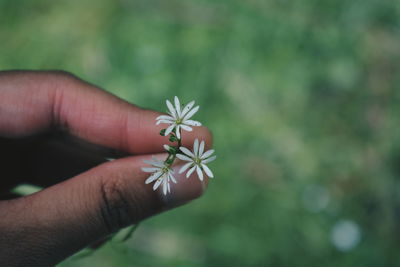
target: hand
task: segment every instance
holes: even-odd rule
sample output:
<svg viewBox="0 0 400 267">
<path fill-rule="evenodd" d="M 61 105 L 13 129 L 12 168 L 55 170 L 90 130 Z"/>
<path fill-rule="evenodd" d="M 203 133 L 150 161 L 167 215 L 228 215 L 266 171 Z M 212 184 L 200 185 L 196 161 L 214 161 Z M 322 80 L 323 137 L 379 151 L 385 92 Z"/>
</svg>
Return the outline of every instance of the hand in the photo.
<svg viewBox="0 0 400 267">
<path fill-rule="evenodd" d="M 0 195 L 3 199 L 0 203 L 0 266 L 52 266 L 84 247 L 111 234 L 121 228 L 137 222 L 162 211 L 182 204 L 201 195 L 205 186 L 195 177 L 180 180 L 172 189 L 171 195 L 164 197 L 158 191 L 154 192 L 151 185 L 143 184 L 148 175 L 139 169 L 145 165 L 142 161 L 151 155 L 164 152 L 162 145 L 168 142 L 167 138 L 159 135 L 162 126 L 155 126 L 155 119 L 160 113 L 134 106 L 71 75 L 63 72 L 37 72 L 12 71 L 0 73 Z M 47 188 L 39 192 L 25 197 L 14 198 L 7 192 L 19 183 L 31 183 Z M 195 138 L 200 138 L 211 144 L 211 134 L 205 127 L 198 127 L 191 133 L 185 132 L 183 139 L 185 146 L 191 146 Z M 118 158 L 108 162 L 106 158 Z"/>
</svg>

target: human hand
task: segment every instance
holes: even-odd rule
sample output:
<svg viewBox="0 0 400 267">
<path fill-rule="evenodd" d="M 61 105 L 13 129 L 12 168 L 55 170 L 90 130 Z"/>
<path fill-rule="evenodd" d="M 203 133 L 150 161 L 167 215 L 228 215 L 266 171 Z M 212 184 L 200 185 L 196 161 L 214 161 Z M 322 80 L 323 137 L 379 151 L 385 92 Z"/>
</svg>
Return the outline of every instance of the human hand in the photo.
<svg viewBox="0 0 400 267">
<path fill-rule="evenodd" d="M 128 103 L 69 74 L 62 72 L 0 71 L 0 164 L 1 168 L 0 189 L 0 197 L 9 199 L 0 201 L 0 266 L 52 266 L 79 250 L 94 242 L 107 236 L 121 228 L 168 209 L 182 204 L 201 195 L 205 186 L 197 179 L 183 179 L 172 188 L 171 194 L 164 196 L 159 191 L 153 192 L 152 186 L 143 184 L 148 175 L 141 171 L 143 160 L 155 154 L 163 153 L 163 144 L 168 142 L 167 138 L 159 135 L 162 126 L 155 126 L 155 119 L 161 113 L 143 109 Z M 19 183 L 33 183 L 47 188 L 39 192 L 25 197 L 10 198 L 9 190 Z M 192 133 L 184 132 L 184 145 L 190 146 L 195 138 L 205 140 L 207 144 L 211 144 L 211 134 L 205 127 L 197 127 Z M 106 158 L 118 158 L 108 162 Z"/>
</svg>

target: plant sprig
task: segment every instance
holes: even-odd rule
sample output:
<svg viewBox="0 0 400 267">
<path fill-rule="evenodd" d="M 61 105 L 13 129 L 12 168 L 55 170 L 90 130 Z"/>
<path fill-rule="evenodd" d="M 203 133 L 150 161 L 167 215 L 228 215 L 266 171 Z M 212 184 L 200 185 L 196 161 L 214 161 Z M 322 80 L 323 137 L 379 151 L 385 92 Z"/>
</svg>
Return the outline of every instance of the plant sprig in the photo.
<svg viewBox="0 0 400 267">
<path fill-rule="evenodd" d="M 179 169 L 179 174 L 187 171 L 186 176 L 188 179 L 195 170 L 200 181 L 204 179 L 203 171 L 208 177 L 213 178 L 213 174 L 206 164 L 214 160 L 216 156 L 212 156 L 214 150 L 209 150 L 204 153 L 205 141 L 194 140 L 192 151 L 187 148 L 182 146 L 182 130 L 188 131 L 192 131 L 194 127 L 202 126 L 200 122 L 190 119 L 199 110 L 199 106 L 193 107 L 195 102 L 191 101 L 185 106 L 181 105 L 179 99 L 175 95 L 174 102 L 174 106 L 168 99 L 166 102 L 168 109 L 168 115 L 162 115 L 156 118 L 156 125 L 163 124 L 170 124 L 167 128 L 161 130 L 159 135 L 168 136 L 168 140 L 173 143 L 177 143 L 177 146 L 163 145 L 169 156 L 163 161 L 153 157 L 152 160 L 145 160 L 144 162 L 152 166 L 142 168 L 143 171 L 151 174 L 145 182 L 147 184 L 154 182 L 153 190 L 156 190 L 162 183 L 164 195 L 171 192 L 170 182 L 177 183 L 172 166 L 177 158 L 187 162 Z"/>
</svg>

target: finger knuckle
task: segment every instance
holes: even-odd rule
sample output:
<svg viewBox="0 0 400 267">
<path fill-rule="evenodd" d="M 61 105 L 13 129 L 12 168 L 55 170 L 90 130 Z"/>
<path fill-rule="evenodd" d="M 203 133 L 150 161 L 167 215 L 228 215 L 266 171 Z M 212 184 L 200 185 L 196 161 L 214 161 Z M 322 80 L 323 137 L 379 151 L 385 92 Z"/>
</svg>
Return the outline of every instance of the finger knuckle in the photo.
<svg viewBox="0 0 400 267">
<path fill-rule="evenodd" d="M 142 206 L 138 196 L 126 192 L 126 183 L 122 177 L 116 176 L 112 177 L 103 178 L 100 187 L 101 200 L 100 213 L 100 217 L 108 232 L 112 233 L 135 222 L 137 220 L 138 214 L 142 214 Z"/>
<path fill-rule="evenodd" d="M 107 179 L 105 178 L 101 180 L 100 189 L 101 200 L 100 211 L 100 216 L 108 232 L 112 233 L 121 228 L 125 226 L 129 220 L 129 216 L 128 205 L 127 201 L 122 191 L 123 185 L 121 179 L 117 179 L 113 177 Z"/>
</svg>

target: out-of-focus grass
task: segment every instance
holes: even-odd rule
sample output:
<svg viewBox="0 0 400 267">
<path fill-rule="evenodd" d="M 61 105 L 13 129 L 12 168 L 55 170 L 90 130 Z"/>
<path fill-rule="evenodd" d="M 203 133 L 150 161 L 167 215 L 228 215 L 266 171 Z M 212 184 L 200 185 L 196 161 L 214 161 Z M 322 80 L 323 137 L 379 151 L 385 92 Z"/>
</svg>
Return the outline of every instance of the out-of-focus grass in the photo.
<svg viewBox="0 0 400 267">
<path fill-rule="evenodd" d="M 236 1 L 130 0 L 112 1 L 22 1 L 0 0 L 0 69 L 64 69 L 94 83 L 127 100 L 145 107 L 157 109 L 164 108 L 164 100 L 177 95 L 186 101 L 194 99 L 202 106 L 197 118 L 213 130 L 218 159 L 212 166 L 216 176 L 205 196 L 189 205 L 147 220 L 127 243 L 111 242 L 89 257 L 78 260 L 67 260 L 59 266 L 359 266 L 393 266 L 399 262 L 400 236 L 400 118 L 400 5 L 398 1 L 370 0 Z M 346 248 L 332 241 L 332 230 L 341 220 L 350 220 L 359 232 L 359 243 L 350 230 L 338 229 Z"/>
</svg>

